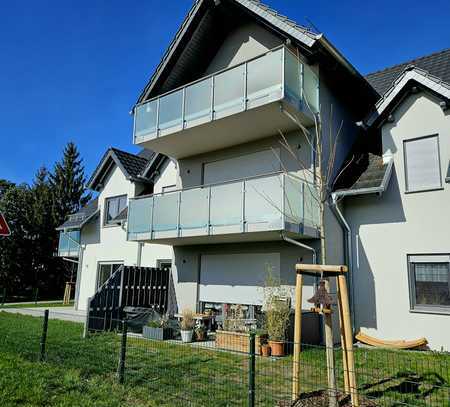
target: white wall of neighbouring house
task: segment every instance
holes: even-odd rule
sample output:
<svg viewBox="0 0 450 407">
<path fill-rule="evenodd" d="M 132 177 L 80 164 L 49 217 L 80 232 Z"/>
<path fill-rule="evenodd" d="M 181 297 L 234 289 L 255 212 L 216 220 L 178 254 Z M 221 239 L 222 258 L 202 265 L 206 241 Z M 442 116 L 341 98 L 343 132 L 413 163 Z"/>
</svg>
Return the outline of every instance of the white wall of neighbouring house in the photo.
<svg viewBox="0 0 450 407">
<path fill-rule="evenodd" d="M 119 168 L 115 167 L 106 181 L 98 197 L 99 202 L 100 214 L 96 220 L 86 225 L 81 231 L 81 242 L 83 249 L 81 272 L 80 290 L 77 309 L 86 310 L 88 299 L 96 292 L 98 267 L 99 263 L 120 263 L 126 265 L 138 265 L 138 242 L 127 241 L 126 230 L 126 225 L 104 225 L 104 218 L 105 198 L 126 194 L 128 198 L 134 197 L 137 190 L 141 187 L 127 179 Z M 141 266 L 156 267 L 158 260 L 167 260 L 172 259 L 172 250 L 170 246 L 146 244 L 142 248 L 141 261 Z M 172 183 L 176 182 L 173 171 L 173 165 L 169 164 L 167 176 L 163 170 L 158 187 L 162 188 L 164 183 Z"/>
<path fill-rule="evenodd" d="M 444 182 L 450 157 L 450 112 L 442 110 L 439 104 L 440 100 L 428 93 L 421 92 L 407 96 L 393 113 L 394 122 L 384 124 L 382 128 L 383 153 L 394 158 L 394 169 L 387 191 L 380 197 L 369 195 L 345 199 L 345 212 L 352 229 L 355 294 L 355 315 L 357 327 L 370 335 L 383 339 L 413 339 L 426 336 L 431 348 L 450 350 L 450 306 L 448 312 L 427 307 L 428 311 L 414 309 L 411 301 L 408 268 L 408 255 L 421 255 L 450 254 L 450 184 Z M 422 192 L 406 193 L 404 150 L 404 140 L 438 134 L 442 188 Z"/>
</svg>

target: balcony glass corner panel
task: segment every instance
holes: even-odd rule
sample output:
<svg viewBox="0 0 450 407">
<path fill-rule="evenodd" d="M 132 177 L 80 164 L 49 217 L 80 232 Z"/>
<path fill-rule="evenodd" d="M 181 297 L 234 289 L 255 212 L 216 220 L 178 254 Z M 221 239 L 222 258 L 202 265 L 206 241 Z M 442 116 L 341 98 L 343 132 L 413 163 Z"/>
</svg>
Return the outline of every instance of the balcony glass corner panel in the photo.
<svg viewBox="0 0 450 407">
<path fill-rule="evenodd" d="M 240 65 L 214 76 L 214 118 L 217 119 L 243 111 L 245 108 L 245 65 Z"/>
<path fill-rule="evenodd" d="M 285 99 L 291 104 L 299 110 L 300 110 L 301 106 L 302 94 L 302 64 L 300 60 L 293 55 L 290 51 L 286 50 L 285 53 L 284 77 L 285 82 L 284 85 Z"/>
<path fill-rule="evenodd" d="M 306 99 L 305 105 L 306 109 L 310 110 L 314 113 L 317 113 L 319 110 L 319 79 L 313 71 L 306 63 L 303 67 L 303 98 Z M 309 104 L 309 109 L 307 108 Z"/>
<path fill-rule="evenodd" d="M 314 185 L 305 183 L 304 186 L 304 224 L 309 227 L 318 228 L 320 224 L 319 203 L 319 194 L 317 189 Z"/>
<path fill-rule="evenodd" d="M 157 135 L 157 109 L 158 105 L 157 100 L 154 100 L 149 102 L 142 105 L 137 106 L 135 110 L 135 118 L 134 116 L 135 124 L 135 141 L 138 142 L 144 138 L 149 139 L 155 138 Z"/>
<path fill-rule="evenodd" d="M 210 222 L 211 226 L 227 226 L 240 225 L 242 222 L 242 182 L 237 182 L 233 183 L 211 186 L 210 215 Z"/>
<path fill-rule="evenodd" d="M 303 204 L 304 182 L 299 179 L 289 175 L 285 175 L 284 210 L 285 220 L 290 223 L 297 224 L 303 223 Z"/>
<path fill-rule="evenodd" d="M 185 100 L 185 127 L 191 127 L 196 126 L 211 120 L 212 106 L 212 78 L 208 78 L 202 81 L 198 82 L 186 87 Z"/>
<path fill-rule="evenodd" d="M 282 83 L 283 51 L 281 48 L 249 62 L 247 63 L 247 108 L 256 107 L 282 98 L 282 92 L 283 88 Z"/>
<path fill-rule="evenodd" d="M 151 233 L 153 198 L 149 197 L 150 198 L 142 198 L 129 201 L 128 231 L 128 238 L 132 240 L 138 239 L 144 235 L 148 237 Z"/>
<path fill-rule="evenodd" d="M 158 129 L 161 133 L 166 134 L 179 130 L 182 126 L 183 104 L 183 91 L 182 89 L 175 92 L 166 95 L 160 98 L 159 117 Z"/>
<path fill-rule="evenodd" d="M 275 226 L 280 226 L 282 217 L 282 193 L 283 189 L 282 180 L 282 175 L 277 175 L 273 176 L 253 179 L 246 181 L 245 194 L 245 220 L 247 224 L 266 223 Z"/>
<path fill-rule="evenodd" d="M 156 232 L 178 230 L 178 193 L 168 193 L 161 195 L 155 195 L 154 198 L 153 221 L 153 231 Z"/>
<path fill-rule="evenodd" d="M 208 214 L 208 207 L 209 203 L 208 199 L 209 193 L 209 188 L 202 188 L 198 189 L 194 189 L 186 190 L 181 192 L 180 211 L 180 227 L 182 230 L 203 229 L 207 230 L 209 217 Z"/>
</svg>

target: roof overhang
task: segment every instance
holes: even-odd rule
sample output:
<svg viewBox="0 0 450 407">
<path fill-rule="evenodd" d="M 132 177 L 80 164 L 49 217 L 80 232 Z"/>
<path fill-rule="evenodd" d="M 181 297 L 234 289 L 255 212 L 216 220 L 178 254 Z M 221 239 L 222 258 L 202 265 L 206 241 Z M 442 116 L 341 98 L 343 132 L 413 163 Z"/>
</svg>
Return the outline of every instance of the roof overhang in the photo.
<svg viewBox="0 0 450 407">
<path fill-rule="evenodd" d="M 346 197 L 359 195 L 372 194 L 376 194 L 380 195 L 384 193 L 388 187 L 392 172 L 393 164 L 393 158 L 389 156 L 389 158 L 383 178 L 379 186 L 375 187 L 354 189 L 349 189 L 337 191 L 332 193 L 332 197 L 333 203 L 340 199 Z"/>
<path fill-rule="evenodd" d="M 375 105 L 375 107 L 369 114 L 363 122 L 359 123 L 362 127 L 368 128 L 381 126 L 389 117 L 389 113 L 393 111 L 402 101 L 408 93 L 407 90 L 413 90 L 415 84 L 426 90 L 443 99 L 442 108 L 445 109 L 450 108 L 450 84 L 449 84 L 421 69 L 414 66 L 409 66 L 403 72 Z"/>
</svg>

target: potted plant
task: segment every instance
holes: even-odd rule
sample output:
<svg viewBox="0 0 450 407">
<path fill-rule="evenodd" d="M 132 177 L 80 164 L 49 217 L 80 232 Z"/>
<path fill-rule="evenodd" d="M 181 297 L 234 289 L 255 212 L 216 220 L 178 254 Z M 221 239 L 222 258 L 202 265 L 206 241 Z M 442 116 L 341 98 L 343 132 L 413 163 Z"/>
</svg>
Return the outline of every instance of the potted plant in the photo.
<svg viewBox="0 0 450 407">
<path fill-rule="evenodd" d="M 197 341 L 203 341 L 207 339 L 207 330 L 205 326 L 203 324 L 195 329 L 195 337 Z"/>
<path fill-rule="evenodd" d="M 282 286 L 280 280 L 274 277 L 269 271 L 264 288 L 265 300 L 265 325 L 268 335 L 268 344 L 270 347 L 272 356 L 285 356 L 284 347 L 286 331 L 289 323 L 291 309 L 290 308 L 290 296 L 288 290 Z"/>
<path fill-rule="evenodd" d="M 160 319 L 149 321 L 143 328 L 143 336 L 148 339 L 162 340 L 171 339 L 172 337 L 172 329 L 168 325 L 168 318 L 161 318 Z"/>
<path fill-rule="evenodd" d="M 183 343 L 187 343 L 192 342 L 193 332 L 193 331 L 195 324 L 194 316 L 193 312 L 189 309 L 185 309 L 182 313 L 181 325 L 180 328 L 182 341 Z"/>
</svg>

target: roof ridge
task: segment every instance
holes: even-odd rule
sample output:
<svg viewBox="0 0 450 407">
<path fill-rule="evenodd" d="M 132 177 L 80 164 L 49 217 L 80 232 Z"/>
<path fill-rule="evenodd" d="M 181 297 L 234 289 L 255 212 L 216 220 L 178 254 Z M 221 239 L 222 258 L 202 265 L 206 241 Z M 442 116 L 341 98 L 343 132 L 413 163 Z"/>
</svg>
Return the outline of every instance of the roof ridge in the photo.
<svg viewBox="0 0 450 407">
<path fill-rule="evenodd" d="M 111 150 L 115 152 L 117 152 L 128 155 L 135 157 L 135 158 L 147 161 L 150 161 L 147 158 L 140 156 L 136 154 L 113 147 L 110 147 Z"/>
<path fill-rule="evenodd" d="M 366 78 L 370 76 L 378 74 L 387 71 L 397 68 L 399 68 L 403 65 L 414 65 L 414 62 L 420 61 L 427 58 L 433 57 L 437 55 L 445 53 L 450 51 L 450 48 L 446 48 L 439 51 L 436 51 L 432 53 L 418 57 L 415 57 L 414 59 L 395 64 L 396 65 L 389 66 L 379 70 L 369 73 L 365 75 Z"/>
</svg>

